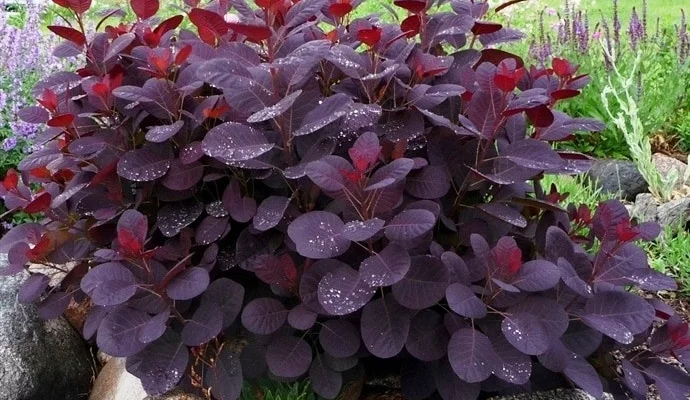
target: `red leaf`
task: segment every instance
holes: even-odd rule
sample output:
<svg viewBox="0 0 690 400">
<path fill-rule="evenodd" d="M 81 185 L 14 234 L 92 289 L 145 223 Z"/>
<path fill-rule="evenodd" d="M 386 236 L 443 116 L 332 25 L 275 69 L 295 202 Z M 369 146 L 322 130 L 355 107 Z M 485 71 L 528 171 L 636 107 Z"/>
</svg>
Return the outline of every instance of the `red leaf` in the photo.
<svg viewBox="0 0 690 400">
<path fill-rule="evenodd" d="M 562 77 L 561 78 L 569 76 L 571 72 L 571 68 L 570 64 L 567 60 L 560 58 L 554 58 L 552 61 L 552 68 L 558 77 Z"/>
<path fill-rule="evenodd" d="M 639 237 L 639 230 L 632 226 L 631 225 L 629 220 L 627 220 L 622 222 L 616 227 L 616 231 L 617 239 L 622 242 L 628 242 L 633 240 Z"/>
<path fill-rule="evenodd" d="M 369 29 L 360 29 L 357 33 L 357 39 L 370 47 L 372 47 L 379 43 L 381 39 L 381 28 L 373 27 Z"/>
<path fill-rule="evenodd" d="M 86 39 L 85 35 L 81 32 L 75 29 L 65 26 L 48 26 L 48 29 L 60 37 L 65 39 L 78 45 L 78 46 L 82 46 L 86 43 Z"/>
<path fill-rule="evenodd" d="M 353 9 L 352 5 L 348 2 L 337 2 L 329 6 L 329 10 L 330 14 L 337 18 L 342 18 L 349 14 Z"/>
<path fill-rule="evenodd" d="M 252 25 L 236 23 L 228 23 L 229 27 L 236 33 L 248 37 L 251 41 L 258 42 L 265 40 L 271 37 L 271 30 L 267 26 L 263 25 Z"/>
<path fill-rule="evenodd" d="M 187 59 L 191 54 L 193 49 L 191 45 L 187 45 L 185 46 L 179 50 L 175 58 L 175 63 L 176 65 L 181 66 Z"/>
<path fill-rule="evenodd" d="M 482 49 L 481 52 L 481 57 L 474 66 L 478 66 L 485 62 L 489 62 L 497 66 L 504 60 L 511 58 L 516 61 L 516 68 L 522 68 L 524 65 L 523 59 L 516 55 L 502 50 L 496 49 Z"/>
<path fill-rule="evenodd" d="M 9 169 L 3 181 L 3 185 L 6 190 L 12 190 L 17 188 L 19 179 L 19 175 L 17 173 L 14 169 Z"/>
<path fill-rule="evenodd" d="M 46 256 L 53 248 L 53 242 L 47 232 L 33 248 L 29 250 L 26 254 L 30 261 L 36 261 L 40 260 Z"/>
<path fill-rule="evenodd" d="M 542 128 L 550 126 L 553 123 L 554 119 L 553 113 L 551 111 L 546 105 L 542 105 L 526 110 L 526 113 L 532 123 L 535 127 Z"/>
<path fill-rule="evenodd" d="M 408 38 L 411 38 L 415 36 L 419 33 L 421 24 L 421 18 L 417 15 L 410 15 L 402 21 L 400 26 L 401 30 L 405 33 Z"/>
<path fill-rule="evenodd" d="M 42 93 L 40 99 L 39 97 L 38 102 L 51 112 L 55 112 L 58 104 L 58 99 L 56 94 L 50 89 L 46 88 Z"/>
<path fill-rule="evenodd" d="M 82 14 L 90 8 L 91 4 L 91 0 L 53 0 L 54 3 L 62 7 L 71 9 L 78 14 Z"/>
<path fill-rule="evenodd" d="M 147 19 L 153 16 L 158 12 L 159 6 L 159 0 L 131 0 L 130 3 L 133 10 L 136 15 L 141 19 Z"/>
<path fill-rule="evenodd" d="M 52 174 L 45 166 L 41 167 L 38 167 L 31 170 L 30 171 L 30 176 L 32 176 L 41 179 L 47 179 L 51 178 Z"/>
<path fill-rule="evenodd" d="M 47 192 L 43 192 L 25 207 L 24 207 L 23 211 L 29 214 L 34 214 L 42 212 L 48 209 L 52 200 L 52 196 Z"/>
<path fill-rule="evenodd" d="M 575 97 L 579 95 L 581 91 L 570 89 L 560 89 L 562 90 L 557 90 L 552 93 L 551 92 L 551 97 L 555 100 L 562 100 Z"/>
<path fill-rule="evenodd" d="M 217 119 L 221 116 L 226 112 L 230 110 L 230 108 L 226 102 L 222 101 L 223 102 L 219 105 L 215 107 L 211 108 L 207 108 L 202 111 L 204 117 L 208 118 Z"/>
<path fill-rule="evenodd" d="M 415 14 L 419 13 L 425 9 L 427 5 L 426 1 L 420 0 L 395 0 L 394 3 L 395 5 Z"/>
<path fill-rule="evenodd" d="M 167 32 L 175 29 L 181 24 L 184 19 L 184 17 L 180 15 L 177 15 L 163 21 L 155 28 L 153 32 L 160 37 Z"/>
<path fill-rule="evenodd" d="M 503 26 L 499 23 L 487 22 L 476 21 L 473 26 L 471 30 L 474 35 L 488 34 L 493 33 L 500 30 Z"/>
<path fill-rule="evenodd" d="M 64 183 L 62 184 L 69 182 L 74 176 L 75 175 L 73 171 L 65 169 L 62 169 L 53 175 L 53 179 L 57 182 L 60 183 Z"/>
<path fill-rule="evenodd" d="M 47 125 L 51 127 L 66 127 L 73 123 L 75 116 L 72 114 L 62 114 L 50 119 L 47 123 Z"/>
<path fill-rule="evenodd" d="M 104 99 L 109 95 L 110 91 L 110 89 L 108 85 L 104 83 L 100 82 L 95 84 L 92 87 L 93 92 L 100 97 Z"/>
<path fill-rule="evenodd" d="M 228 24 L 225 21 L 222 16 L 217 13 L 203 9 L 195 8 L 189 12 L 189 18 L 192 23 L 200 29 L 204 28 L 212 32 L 217 36 L 221 36 L 227 33 L 229 28 Z"/>
<path fill-rule="evenodd" d="M 515 89 L 516 85 L 516 81 L 511 77 L 506 75 L 498 74 L 494 76 L 494 82 L 501 91 L 506 92 L 511 92 Z"/>
<path fill-rule="evenodd" d="M 89 186 L 93 187 L 106 181 L 111 176 L 116 173 L 117 165 L 119 160 L 115 160 L 96 173 L 90 182 Z"/>
<path fill-rule="evenodd" d="M 140 243 L 139 241 L 131 231 L 125 229 L 121 229 L 117 231 L 118 237 L 118 242 L 124 252 L 130 255 L 140 255 L 143 249 L 143 243 Z"/>
</svg>

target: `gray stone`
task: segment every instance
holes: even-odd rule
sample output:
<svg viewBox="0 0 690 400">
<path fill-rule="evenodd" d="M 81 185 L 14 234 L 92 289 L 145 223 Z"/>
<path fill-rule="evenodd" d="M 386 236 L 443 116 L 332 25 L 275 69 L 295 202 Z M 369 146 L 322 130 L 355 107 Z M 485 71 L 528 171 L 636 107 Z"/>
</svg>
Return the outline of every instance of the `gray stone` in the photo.
<svg viewBox="0 0 690 400">
<path fill-rule="evenodd" d="M 662 227 L 667 226 L 672 226 L 674 227 L 679 226 L 684 227 L 689 220 L 690 214 L 690 198 L 683 198 L 679 199 L 673 200 L 658 206 L 657 215 L 657 221 Z"/>
<path fill-rule="evenodd" d="M 675 158 L 659 153 L 654 153 L 653 156 L 653 162 L 656 169 L 661 176 L 668 176 L 672 171 L 676 171 L 678 177 L 678 181 L 675 188 L 679 188 L 683 186 L 683 180 L 685 172 L 688 166 L 683 162 Z"/>
<path fill-rule="evenodd" d="M 594 397 L 579 389 L 557 389 L 557 390 L 545 392 L 539 392 L 515 395 L 494 397 L 490 398 L 490 400 L 596 400 Z M 605 393 L 605 394 L 602 400 L 614 400 L 613 396 Z"/>
<path fill-rule="evenodd" d="M 603 192 L 618 194 L 621 198 L 632 201 L 640 193 L 646 192 L 648 188 L 648 184 L 640 173 L 636 165 L 632 161 L 618 160 L 597 160 L 593 164 L 591 169 L 586 176 L 597 185 Z"/>
<path fill-rule="evenodd" d="M 648 193 L 641 193 L 636 196 L 635 201 L 630 212 L 631 216 L 637 218 L 639 222 L 657 221 L 658 205 L 656 198 L 652 194 Z"/>
<path fill-rule="evenodd" d="M 647 193 L 643 193 L 638 195 L 632 208 L 631 215 L 642 222 L 651 221 L 658 222 L 662 227 L 667 226 L 677 227 L 678 226 L 684 226 L 690 219 L 690 198 L 682 198 L 673 200 L 659 205 L 657 201 L 652 195 Z"/>
<path fill-rule="evenodd" d="M 92 359 L 87 348 L 80 335 L 62 318 L 46 321 L 40 318 L 34 305 L 19 305 L 16 298 L 24 276 L 0 276 L 0 399 L 23 400 L 74 400 L 87 398 L 94 373 Z"/>
</svg>

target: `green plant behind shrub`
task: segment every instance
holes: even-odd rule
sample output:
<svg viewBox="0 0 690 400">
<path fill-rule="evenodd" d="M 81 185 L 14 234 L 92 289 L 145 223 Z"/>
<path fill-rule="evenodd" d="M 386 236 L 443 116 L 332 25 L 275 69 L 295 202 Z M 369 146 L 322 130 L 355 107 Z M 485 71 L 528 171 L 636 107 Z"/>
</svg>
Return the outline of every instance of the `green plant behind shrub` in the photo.
<svg viewBox="0 0 690 400">
<path fill-rule="evenodd" d="M 651 242 L 646 246 L 646 250 L 649 256 L 650 264 L 655 270 L 672 275 L 680 282 L 681 290 L 686 296 L 690 295 L 690 233 L 682 226 L 665 226 L 661 234 L 655 241 Z"/>
<path fill-rule="evenodd" d="M 243 400 L 316 400 L 316 397 L 309 381 L 299 381 L 291 383 L 281 383 L 265 379 L 252 383 L 245 383 L 240 399 Z"/>
</svg>

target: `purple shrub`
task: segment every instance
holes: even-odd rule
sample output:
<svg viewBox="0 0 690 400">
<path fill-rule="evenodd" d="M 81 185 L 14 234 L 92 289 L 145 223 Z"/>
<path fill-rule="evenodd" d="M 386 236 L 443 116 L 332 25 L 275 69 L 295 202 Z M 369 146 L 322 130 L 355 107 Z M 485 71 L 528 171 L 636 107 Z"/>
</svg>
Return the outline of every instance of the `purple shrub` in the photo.
<svg viewBox="0 0 690 400">
<path fill-rule="evenodd" d="M 555 57 L 549 65 L 527 67 L 521 57 L 493 47 L 523 37 L 519 32 L 486 20 L 488 3 L 453 0 L 448 12 L 431 12 L 437 1 L 395 0 L 411 15 L 400 25 L 350 16 L 355 2 L 323 0 L 258 0 L 254 9 L 241 1 L 215 2 L 206 9 L 186 1 L 190 29 L 178 29 L 185 17 L 157 20 L 158 1 L 131 0 L 137 21 L 88 34 L 82 27 L 89 0 L 56 0 L 76 24 L 49 29 L 87 55 L 77 72 L 59 71 L 36 84 L 37 104 L 18 112 L 26 122 L 48 125 L 37 135 L 46 145 L 22 161 L 1 183 L 0 194 L 9 209 L 45 215 L 45 222 L 17 225 L 0 240 L 0 251 L 10 258 L 4 274 L 22 272 L 30 262 L 60 269 L 67 275 L 56 286 L 35 270 L 18 295 L 21 302 L 35 302 L 44 318 L 58 317 L 72 301 L 91 305 L 82 333 L 106 353 L 127 359 L 127 368 L 153 396 L 177 387 L 220 400 L 238 399 L 244 381 L 265 376 L 287 381 L 308 376 L 319 396 L 336 399 L 343 385 L 343 374 L 364 360 L 391 359 L 400 367 L 405 398 L 475 399 L 482 391 L 503 393 L 539 389 L 543 383 L 577 386 L 600 398 L 605 386 L 641 397 L 653 381 L 663 399 L 680 398 L 690 390 L 686 373 L 664 361 L 674 357 L 687 366 L 690 338 L 685 325 L 665 306 L 627 289 L 675 290 L 674 280 L 651 269 L 637 242 L 651 240 L 660 232 L 656 223 L 635 224 L 619 201 L 604 202 L 595 210 L 560 206 L 566 195 L 540 189 L 543 174 L 576 174 L 588 169 L 587 156 L 553 149 L 552 144 L 605 127 L 596 120 L 570 117 L 555 107 L 578 93 L 590 80 L 568 61 Z M 621 356 L 620 377 L 612 356 L 612 350 Z M 237 16 L 226 19 L 231 4 Z"/>
</svg>

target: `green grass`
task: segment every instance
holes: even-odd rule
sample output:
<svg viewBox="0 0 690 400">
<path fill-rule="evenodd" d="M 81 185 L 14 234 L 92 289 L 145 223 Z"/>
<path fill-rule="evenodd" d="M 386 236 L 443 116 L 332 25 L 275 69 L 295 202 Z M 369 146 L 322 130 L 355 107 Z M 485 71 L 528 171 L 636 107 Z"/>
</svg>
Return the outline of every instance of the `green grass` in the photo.
<svg viewBox="0 0 690 400">
<path fill-rule="evenodd" d="M 681 292 L 686 296 L 690 295 L 690 233 L 682 227 L 676 227 L 666 226 L 657 240 L 646 245 L 646 249 L 648 254 L 650 265 L 656 270 L 673 276 L 679 281 Z"/>
<path fill-rule="evenodd" d="M 659 18 L 662 27 L 671 27 L 679 21 L 681 15 L 680 10 L 684 2 L 676 0 L 648 0 L 648 11 L 650 26 L 653 27 L 657 18 Z M 578 2 L 580 8 L 588 11 L 591 15 L 598 16 L 602 14 L 609 16 L 613 16 L 613 0 L 582 0 Z M 619 15 L 626 16 L 630 16 L 634 7 L 641 16 L 643 0 L 618 0 Z M 524 4 L 541 5 L 545 7 L 552 7 L 562 13 L 564 0 L 527 0 Z M 622 23 L 624 27 L 627 27 L 627 20 L 623 19 Z M 690 3 L 687 3 L 685 8 L 690 10 Z M 572 0 L 569 0 L 571 4 L 576 3 Z"/>
<path fill-rule="evenodd" d="M 605 193 L 585 179 L 582 175 L 573 176 L 563 175 L 548 175 L 541 181 L 543 189 L 548 193 L 552 184 L 555 185 L 559 193 L 563 194 L 568 193 L 568 197 L 563 203 L 566 205 L 571 203 L 577 205 L 583 204 L 593 209 L 600 203 L 610 199 L 615 198 L 614 194 Z"/>
<path fill-rule="evenodd" d="M 263 379 L 253 384 L 245 383 L 240 400 L 317 400 L 309 382 L 299 381 L 291 383 L 281 383 L 267 379 Z"/>
</svg>

